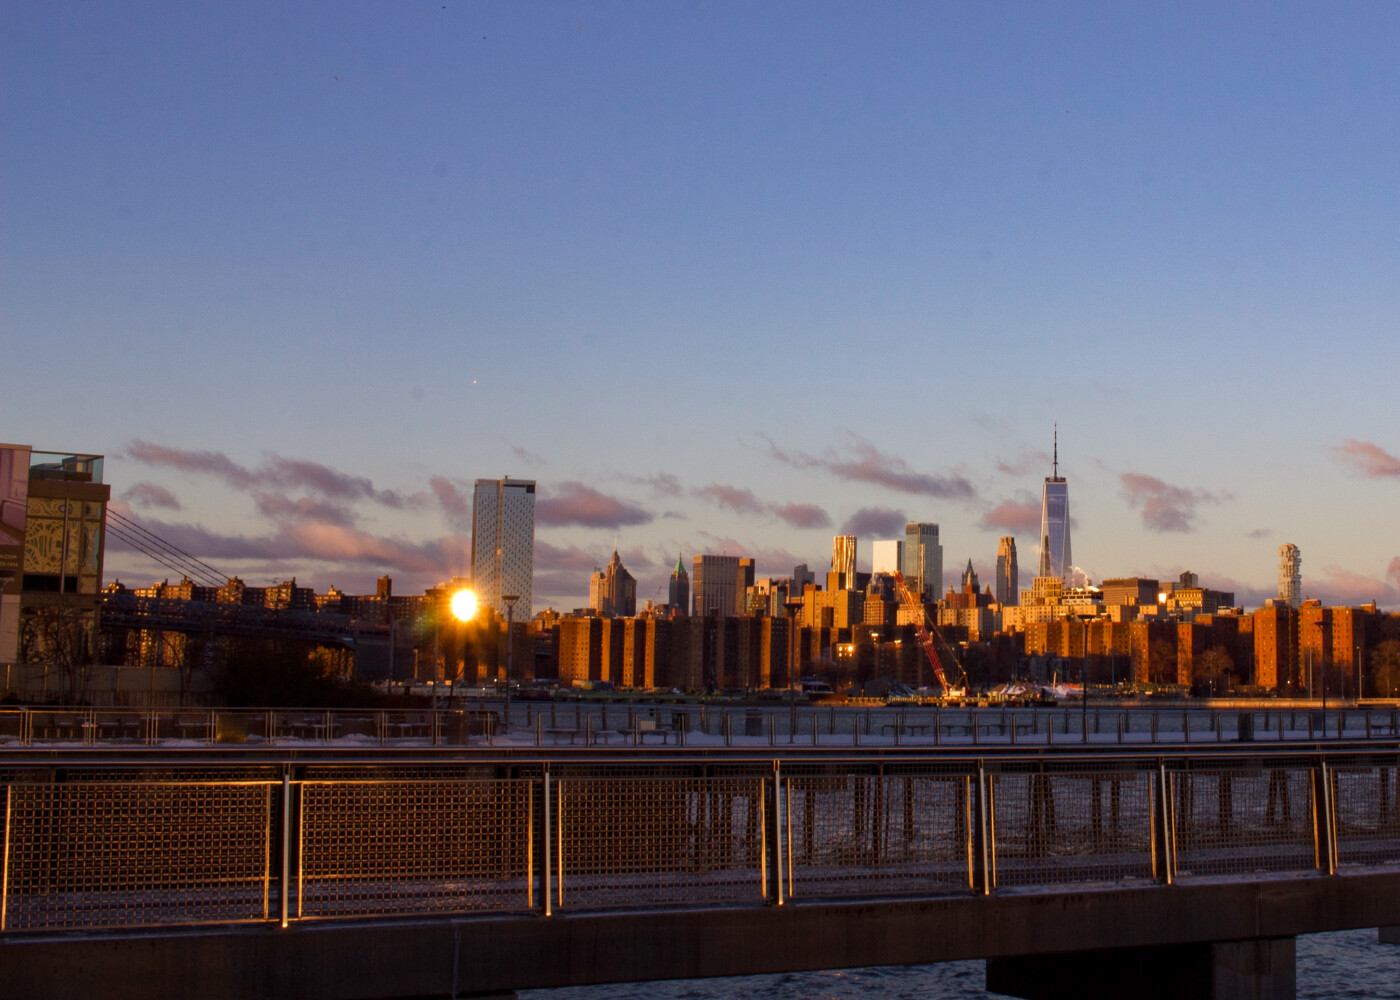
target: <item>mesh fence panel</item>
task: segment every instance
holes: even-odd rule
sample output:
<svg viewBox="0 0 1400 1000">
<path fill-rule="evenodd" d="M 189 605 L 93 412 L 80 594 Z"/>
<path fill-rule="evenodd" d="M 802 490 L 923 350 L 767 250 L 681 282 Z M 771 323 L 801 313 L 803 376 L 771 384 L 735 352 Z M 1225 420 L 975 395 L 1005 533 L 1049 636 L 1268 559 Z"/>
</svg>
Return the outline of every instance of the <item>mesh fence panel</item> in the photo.
<svg viewBox="0 0 1400 1000">
<path fill-rule="evenodd" d="M 907 769 L 891 773 L 851 773 L 849 765 L 826 773 L 788 772 L 786 779 L 787 830 L 783 849 L 791 875 L 790 890 L 794 898 L 955 892 L 969 890 L 973 783 L 966 774 Z"/>
<path fill-rule="evenodd" d="M 1282 761 L 1265 767 L 1231 766 L 1180 771 L 1171 775 L 1173 793 L 1172 806 L 1178 877 L 1223 876 L 1248 877 L 1271 873 L 1308 871 L 1318 867 L 1315 847 L 1313 770 L 1307 763 Z"/>
<path fill-rule="evenodd" d="M 85 928 L 258 920 L 268 916 L 272 787 L 267 784 L 34 783 L 9 785 L 9 857 L 5 926 L 6 930 Z"/>
<path fill-rule="evenodd" d="M 560 908 L 697 904 L 729 902 L 758 902 L 763 896 L 764 839 L 768 821 L 762 778 L 756 775 L 588 776 L 570 774 L 557 780 L 554 840 L 556 870 L 563 873 L 557 897 Z"/>
<path fill-rule="evenodd" d="M 298 917 L 316 917 L 454 911 L 520 911 L 530 907 L 531 848 L 534 813 L 532 785 L 527 779 L 306 783 L 301 786 Z"/>
<path fill-rule="evenodd" d="M 1145 880 L 1153 878 L 1152 837 L 1152 775 L 1148 770 L 1106 769 L 1095 770 L 1005 772 L 989 775 L 994 834 L 996 885 L 1007 887 L 1058 884 L 1067 882 Z"/>
<path fill-rule="evenodd" d="M 1397 775 L 1400 770 L 1400 759 L 1384 758 L 1376 761 L 1336 767 L 1332 770 L 1339 865 L 1372 866 L 1400 864 L 1400 804 L 1397 800 Z"/>
</svg>

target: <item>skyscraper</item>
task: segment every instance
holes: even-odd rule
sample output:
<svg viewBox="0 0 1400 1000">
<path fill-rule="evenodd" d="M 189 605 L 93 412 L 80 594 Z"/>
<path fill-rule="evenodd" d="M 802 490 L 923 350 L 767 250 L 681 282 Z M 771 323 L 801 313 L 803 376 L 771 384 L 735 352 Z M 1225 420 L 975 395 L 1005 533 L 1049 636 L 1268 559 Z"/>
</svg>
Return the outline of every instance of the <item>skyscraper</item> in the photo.
<svg viewBox="0 0 1400 1000">
<path fill-rule="evenodd" d="M 693 614 L 698 617 L 709 615 L 730 616 L 742 613 L 743 590 L 735 587 L 740 578 L 740 557 L 733 556 L 705 554 L 693 556 L 692 584 L 693 590 Z"/>
<path fill-rule="evenodd" d="M 1294 609 L 1299 608 L 1301 601 L 1301 553 L 1299 547 L 1291 543 L 1282 545 L 1278 550 L 1279 559 L 1278 598 Z"/>
<path fill-rule="evenodd" d="M 1002 536 L 999 541 L 997 554 L 996 583 L 996 599 L 999 604 L 1016 606 L 1019 602 L 1019 575 L 1015 539 L 1011 536 Z"/>
<path fill-rule="evenodd" d="M 690 596 L 689 575 L 683 567 L 682 556 L 679 552 L 677 562 L 669 581 L 668 598 L 669 609 L 672 616 L 684 616 L 689 614 Z"/>
<path fill-rule="evenodd" d="M 621 564 L 619 553 L 615 549 L 607 566 L 603 571 L 593 574 L 590 580 L 590 606 L 601 618 L 632 617 L 636 614 L 636 580 Z"/>
<path fill-rule="evenodd" d="M 926 602 L 937 600 L 942 596 L 943 550 L 939 540 L 939 525 L 935 523 L 906 522 L 903 552 L 903 575 L 909 587 Z"/>
<path fill-rule="evenodd" d="M 1045 478 L 1043 488 L 1040 544 L 1039 577 L 1058 577 L 1067 585 L 1072 584 L 1071 577 L 1073 569 L 1071 550 L 1068 489 L 1066 480 L 1058 475 L 1058 448 L 1056 427 L 1052 477 Z"/>
<path fill-rule="evenodd" d="M 841 576 L 841 589 L 855 588 L 857 553 L 857 536 L 853 535 L 834 536 L 831 572 Z"/>
<path fill-rule="evenodd" d="M 903 540 L 877 540 L 872 543 L 872 573 L 892 575 L 897 572 L 902 572 L 902 562 Z"/>
<path fill-rule="evenodd" d="M 503 615 L 507 612 L 501 595 L 514 595 L 518 597 L 514 610 L 516 619 L 532 618 L 532 598 L 535 480 L 499 479 L 474 480 L 472 546 L 471 556 L 473 585 L 479 603 Z"/>
</svg>

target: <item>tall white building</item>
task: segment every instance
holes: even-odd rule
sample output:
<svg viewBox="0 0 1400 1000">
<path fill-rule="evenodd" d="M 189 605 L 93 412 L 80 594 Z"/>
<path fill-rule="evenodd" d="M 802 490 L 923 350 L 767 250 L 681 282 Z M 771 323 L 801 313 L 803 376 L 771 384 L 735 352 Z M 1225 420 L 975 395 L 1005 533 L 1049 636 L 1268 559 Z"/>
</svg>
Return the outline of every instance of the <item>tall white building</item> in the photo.
<svg viewBox="0 0 1400 1000">
<path fill-rule="evenodd" d="M 1040 544 L 1039 577 L 1059 577 L 1068 587 L 1072 582 L 1073 565 L 1071 551 L 1068 488 L 1066 480 L 1058 475 L 1058 451 L 1056 430 L 1052 477 L 1045 478 L 1043 488 Z"/>
<path fill-rule="evenodd" d="M 535 480 L 475 479 L 473 496 L 472 567 L 473 585 L 479 602 L 504 616 L 507 608 L 502 596 L 515 595 L 514 617 L 519 620 L 533 617 L 532 600 Z"/>
<path fill-rule="evenodd" d="M 1301 581 L 1301 553 L 1299 547 L 1291 543 L 1282 545 L 1278 550 L 1279 559 L 1278 598 L 1294 609 L 1300 607 L 1302 590 Z"/>
<path fill-rule="evenodd" d="M 892 576 L 897 572 L 902 572 L 903 540 L 877 540 L 872 543 L 872 574 L 886 574 Z"/>
<path fill-rule="evenodd" d="M 943 549 L 939 541 L 939 524 L 907 521 L 902 555 L 903 565 L 902 572 L 908 586 L 926 602 L 938 600 L 942 595 L 943 567 Z"/>
</svg>

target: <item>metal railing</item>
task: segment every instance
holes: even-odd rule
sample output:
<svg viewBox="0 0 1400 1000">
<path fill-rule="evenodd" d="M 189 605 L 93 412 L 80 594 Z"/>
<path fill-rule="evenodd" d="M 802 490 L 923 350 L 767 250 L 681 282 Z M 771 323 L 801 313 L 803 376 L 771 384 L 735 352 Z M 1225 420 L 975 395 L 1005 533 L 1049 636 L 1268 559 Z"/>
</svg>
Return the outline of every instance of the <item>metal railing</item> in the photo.
<svg viewBox="0 0 1400 1000">
<path fill-rule="evenodd" d="M 1236 744 L 1400 738 L 1400 710 L 1388 707 L 1210 709 L 1102 706 L 992 708 L 896 707 L 678 705 L 649 703 L 518 702 L 507 708 L 501 700 L 475 699 L 444 708 L 377 710 L 0 708 L 0 746 L 80 745 L 268 747 L 307 744 L 352 747 L 498 745 L 622 745 L 668 747 L 918 747 L 1115 745 L 1127 747 L 1185 743 Z"/>
<path fill-rule="evenodd" d="M 1088 886 L 1107 889 L 1208 879 L 1273 879 L 1400 866 L 1400 751 L 1297 753 L 1261 751 L 1159 757 L 1130 754 L 988 758 L 836 756 L 715 760 L 676 753 L 624 760 L 593 753 L 532 760 L 401 760 L 231 765 L 224 760 L 0 764 L 4 849 L 0 859 L 0 932 L 16 932 L 257 922 L 274 924 L 367 917 L 456 914 L 549 915 L 611 908 L 782 905 L 795 901 L 1017 892 Z"/>
</svg>

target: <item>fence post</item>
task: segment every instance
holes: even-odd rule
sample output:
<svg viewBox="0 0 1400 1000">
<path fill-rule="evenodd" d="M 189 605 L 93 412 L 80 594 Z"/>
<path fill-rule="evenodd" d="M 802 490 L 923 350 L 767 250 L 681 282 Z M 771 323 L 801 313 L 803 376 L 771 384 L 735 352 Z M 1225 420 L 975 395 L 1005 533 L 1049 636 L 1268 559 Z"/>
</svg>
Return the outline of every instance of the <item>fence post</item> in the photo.
<svg viewBox="0 0 1400 1000">
<path fill-rule="evenodd" d="M 994 835 L 988 779 L 983 760 L 978 760 L 977 767 L 976 823 L 974 838 L 975 858 L 975 882 L 974 891 L 981 895 L 990 895 L 995 884 L 994 863 L 994 846 L 992 840 Z"/>
<path fill-rule="evenodd" d="M 1314 827 L 1317 867 L 1329 875 L 1336 875 L 1338 866 L 1338 856 L 1336 840 L 1336 822 L 1334 797 L 1332 793 L 1332 776 L 1325 759 L 1320 758 L 1314 773 Z"/>
<path fill-rule="evenodd" d="M 3 843 L 0 847 L 0 932 L 6 931 L 7 923 L 8 883 L 11 819 L 12 807 L 11 803 L 12 789 L 10 785 L 5 785 L 5 792 L 3 835 Z"/>
<path fill-rule="evenodd" d="M 280 829 L 280 857 L 279 924 L 281 928 L 287 928 L 289 924 L 291 850 L 291 779 L 290 768 L 284 767 L 282 779 L 281 820 Z"/>
<path fill-rule="evenodd" d="M 775 759 L 772 763 L 772 778 L 770 786 L 772 823 L 768 853 L 772 860 L 772 887 L 767 893 L 767 897 L 772 904 L 780 907 L 785 905 L 784 888 L 784 858 L 783 845 L 784 827 L 783 800 L 783 778 L 780 762 Z"/>
<path fill-rule="evenodd" d="M 1156 776 L 1155 813 L 1155 823 L 1153 833 L 1154 850 L 1160 862 L 1157 874 L 1158 880 L 1165 885 L 1173 885 L 1175 873 L 1175 847 L 1173 809 L 1173 799 L 1169 777 L 1163 760 L 1159 760 Z"/>
<path fill-rule="evenodd" d="M 553 854 L 552 850 L 553 830 L 553 802 L 551 792 L 551 778 L 548 761 L 543 765 L 542 788 L 542 821 L 540 829 L 542 844 L 541 896 L 543 900 L 543 916 L 548 917 L 553 916 Z"/>
</svg>

